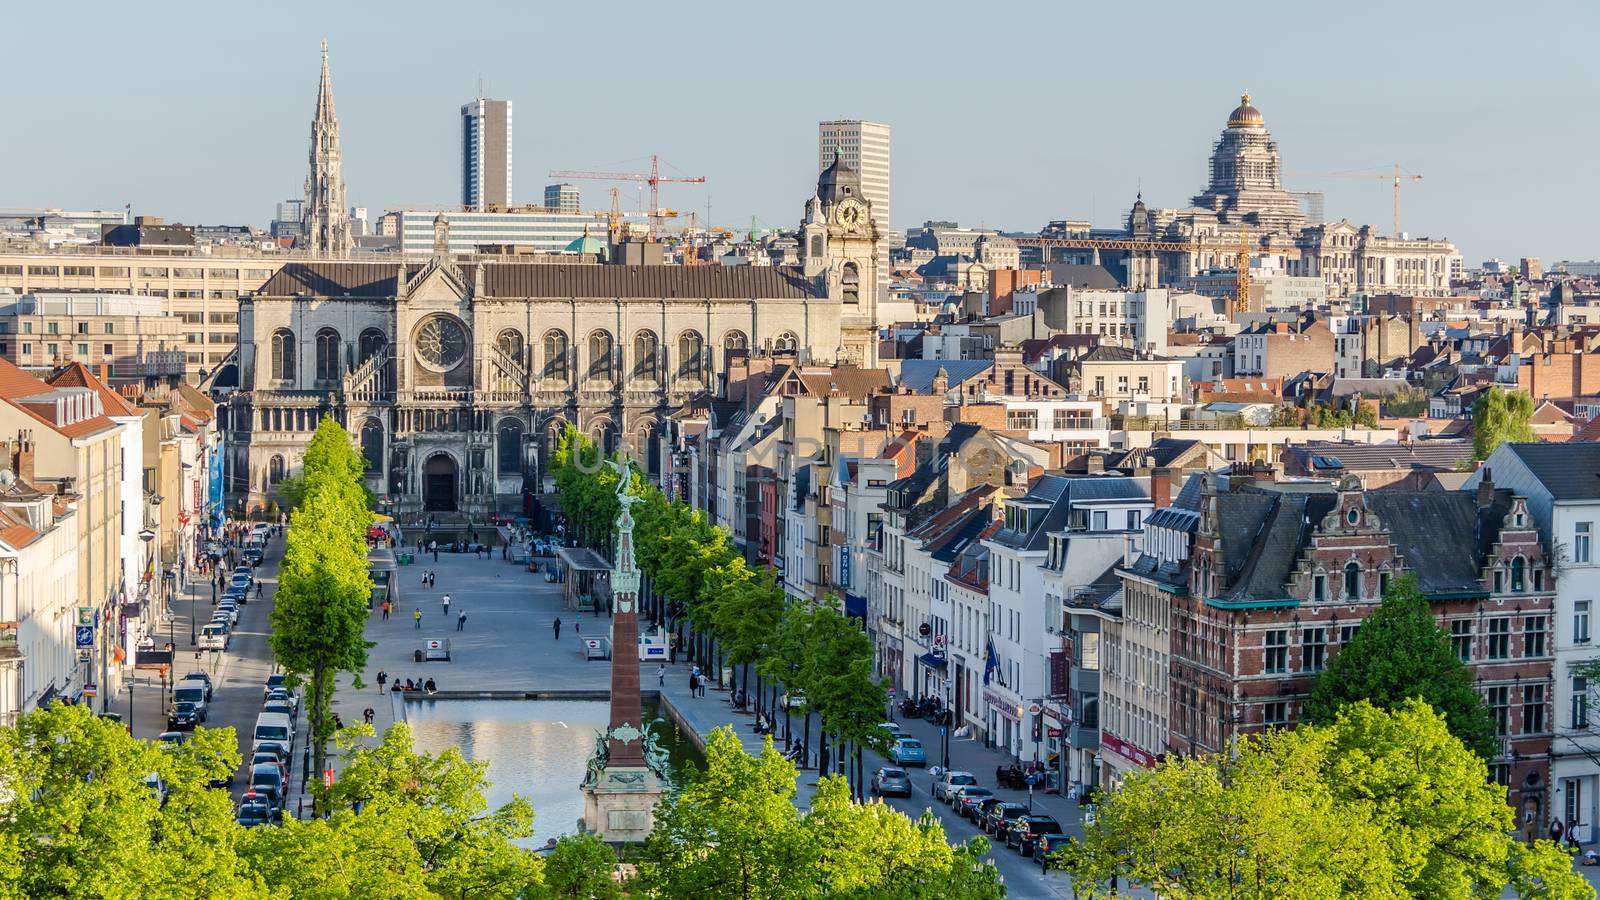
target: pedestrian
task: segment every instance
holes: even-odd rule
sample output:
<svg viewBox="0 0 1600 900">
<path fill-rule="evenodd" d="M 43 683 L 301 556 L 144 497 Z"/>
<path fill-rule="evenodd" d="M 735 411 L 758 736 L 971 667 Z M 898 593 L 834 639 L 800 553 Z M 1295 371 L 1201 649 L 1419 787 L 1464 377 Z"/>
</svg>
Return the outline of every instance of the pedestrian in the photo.
<svg viewBox="0 0 1600 900">
<path fill-rule="evenodd" d="M 438 545 L 434 544 L 432 549 L 433 561 L 437 563 L 438 561 L 438 551 L 437 546 Z M 431 544 L 434 542 L 430 542 Z"/>
<path fill-rule="evenodd" d="M 1575 820 L 1568 824 L 1566 835 L 1566 839 L 1568 847 L 1575 852 L 1580 849 L 1580 843 L 1578 838 L 1580 823 Z"/>
<path fill-rule="evenodd" d="M 379 673 L 377 674 L 376 679 L 380 693 L 382 693 L 388 678 L 386 671 L 380 669 Z"/>
<path fill-rule="evenodd" d="M 423 615 L 419 607 L 414 610 L 414 621 L 416 630 L 421 630 Z"/>
<path fill-rule="evenodd" d="M 302 792 L 306 789 L 310 777 L 311 761 L 311 751 L 310 742 L 308 741 L 303 751 L 302 764 Z"/>
<path fill-rule="evenodd" d="M 555 640 L 559 640 L 562 623 L 560 618 L 558 616 L 554 621 L 553 625 L 554 637 Z"/>
<path fill-rule="evenodd" d="M 689 685 L 691 698 L 698 697 L 699 679 L 698 670 L 697 669 L 689 675 Z"/>
<path fill-rule="evenodd" d="M 372 725 L 375 715 L 375 711 L 371 706 L 364 708 L 363 715 L 364 723 L 369 726 Z"/>
<path fill-rule="evenodd" d="M 657 674 L 658 676 L 658 685 L 664 688 L 666 669 L 665 664 L 658 664 Z"/>
<path fill-rule="evenodd" d="M 386 599 L 381 605 L 381 621 L 386 621 L 389 619 L 390 611 L 390 602 Z"/>
<path fill-rule="evenodd" d="M 442 602 L 443 611 L 444 615 L 448 616 L 450 611 L 450 604 L 451 600 L 450 595 L 447 593 L 443 595 Z"/>
<path fill-rule="evenodd" d="M 421 580 L 422 586 L 427 587 L 429 586 L 430 572 L 424 569 L 421 573 Z"/>
<path fill-rule="evenodd" d="M 338 713 L 334 713 L 333 718 L 335 730 L 343 730 L 345 727 Z"/>
<path fill-rule="evenodd" d="M 575 619 L 573 626 L 574 634 L 581 634 L 581 612 Z"/>
<path fill-rule="evenodd" d="M 502 560 L 508 560 L 508 550 L 509 544 L 502 544 Z"/>
<path fill-rule="evenodd" d="M 464 628 L 467 617 L 467 615 L 464 610 L 459 612 L 457 624 L 457 631 L 459 632 L 464 631 Z"/>
<path fill-rule="evenodd" d="M 1555 818 L 1550 825 L 1550 839 L 1554 842 L 1559 843 L 1565 833 L 1565 831 L 1561 818 Z"/>
</svg>

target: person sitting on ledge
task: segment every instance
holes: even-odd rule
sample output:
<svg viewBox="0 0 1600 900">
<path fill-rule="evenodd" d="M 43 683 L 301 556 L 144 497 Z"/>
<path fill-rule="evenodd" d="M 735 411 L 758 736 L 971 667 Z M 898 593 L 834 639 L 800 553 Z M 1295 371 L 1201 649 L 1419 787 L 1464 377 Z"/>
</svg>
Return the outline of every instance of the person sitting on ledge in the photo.
<svg viewBox="0 0 1600 900">
<path fill-rule="evenodd" d="M 430 676 L 425 683 L 424 688 L 428 694 L 433 694 L 437 692 L 437 688 L 434 680 Z"/>
</svg>

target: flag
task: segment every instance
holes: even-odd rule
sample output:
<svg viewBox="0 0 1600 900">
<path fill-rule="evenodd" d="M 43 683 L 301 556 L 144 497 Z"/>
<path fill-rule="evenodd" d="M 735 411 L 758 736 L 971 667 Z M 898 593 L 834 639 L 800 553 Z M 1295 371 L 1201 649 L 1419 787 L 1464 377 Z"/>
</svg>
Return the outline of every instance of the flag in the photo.
<svg viewBox="0 0 1600 900">
<path fill-rule="evenodd" d="M 983 683 L 986 687 L 990 682 L 993 675 L 999 668 L 999 660 L 993 644 L 992 638 L 987 640 L 986 655 L 986 661 L 983 679 Z M 1000 683 L 1004 686 L 1003 678 Z"/>
</svg>

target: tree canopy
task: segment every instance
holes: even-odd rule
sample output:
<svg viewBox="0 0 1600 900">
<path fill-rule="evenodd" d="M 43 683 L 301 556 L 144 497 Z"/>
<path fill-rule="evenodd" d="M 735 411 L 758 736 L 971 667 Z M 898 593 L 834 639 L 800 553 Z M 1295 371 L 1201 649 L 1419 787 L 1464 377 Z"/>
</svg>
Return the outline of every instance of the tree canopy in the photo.
<svg viewBox="0 0 1600 900">
<path fill-rule="evenodd" d="M 1419 697 L 1446 718 L 1451 733 L 1485 760 L 1496 754 L 1496 725 L 1481 695 L 1477 692 L 1473 675 L 1452 649 L 1447 633 L 1438 625 L 1413 573 L 1391 581 L 1379 608 L 1364 620 L 1351 643 L 1341 650 L 1317 679 L 1305 709 L 1309 722 L 1331 724 L 1343 705 L 1364 700 L 1385 709 L 1398 709 L 1412 697 Z"/>
<path fill-rule="evenodd" d="M 1168 896 L 1196 900 L 1347 897 L 1360 898 L 1492 898 L 1509 886 L 1518 897 L 1546 900 L 1588 900 L 1596 894 L 1572 868 L 1570 854 L 1546 840 L 1527 847 L 1516 840 L 1504 788 L 1489 780 L 1485 763 L 1450 733 L 1442 718 L 1417 699 L 1391 711 L 1363 702 L 1347 705 L 1328 726 L 1309 725 L 1240 740 L 1234 753 L 1170 759 L 1154 770 L 1135 773 L 1105 799 L 1082 842 L 1061 852 L 1079 896 L 1110 897 L 1113 877 L 1135 881 Z"/>
<path fill-rule="evenodd" d="M 1492 387 L 1478 398 L 1472 409 L 1474 455 L 1477 460 L 1485 460 L 1503 442 L 1530 442 L 1536 439 L 1531 427 L 1534 404 L 1530 395 L 1521 391 L 1507 391 L 1498 387 Z"/>
</svg>

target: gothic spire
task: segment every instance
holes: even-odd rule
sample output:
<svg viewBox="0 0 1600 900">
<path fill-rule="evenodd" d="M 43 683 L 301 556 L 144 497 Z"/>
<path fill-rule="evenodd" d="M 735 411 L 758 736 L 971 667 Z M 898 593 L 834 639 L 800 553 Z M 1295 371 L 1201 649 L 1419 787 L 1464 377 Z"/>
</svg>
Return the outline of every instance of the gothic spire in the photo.
<svg viewBox="0 0 1600 900">
<path fill-rule="evenodd" d="M 324 39 L 321 44 L 322 58 L 316 110 L 311 130 L 310 171 L 305 185 L 306 199 L 303 215 L 302 246 L 317 252 L 341 255 L 348 253 L 352 244 L 342 171 L 338 121 L 334 109 L 327 43 Z"/>
</svg>

